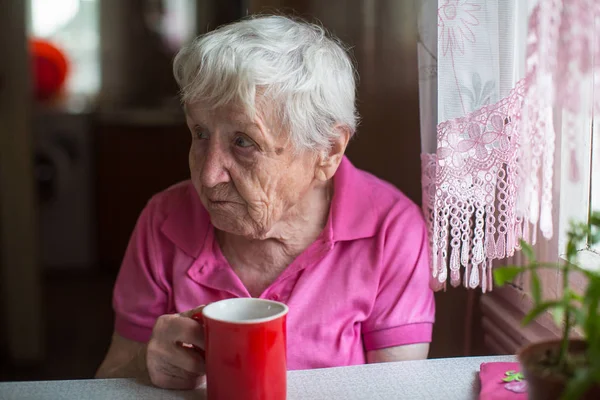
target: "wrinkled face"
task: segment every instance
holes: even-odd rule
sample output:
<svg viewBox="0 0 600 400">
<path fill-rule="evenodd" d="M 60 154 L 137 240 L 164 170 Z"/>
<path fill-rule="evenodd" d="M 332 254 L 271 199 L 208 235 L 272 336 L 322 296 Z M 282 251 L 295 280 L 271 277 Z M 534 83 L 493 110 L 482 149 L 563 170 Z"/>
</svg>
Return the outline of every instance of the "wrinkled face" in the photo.
<svg viewBox="0 0 600 400">
<path fill-rule="evenodd" d="M 316 181 L 314 172 L 319 158 L 312 152 L 295 152 L 287 132 L 279 128 L 280 124 L 259 109 L 253 119 L 234 107 L 226 107 L 211 111 L 207 110 L 200 104 L 186 105 L 187 123 L 192 134 L 192 143 L 189 155 L 191 178 L 203 204 L 211 216 L 211 222 L 218 230 L 255 239 L 269 238 L 269 233 L 312 188 Z"/>
</svg>

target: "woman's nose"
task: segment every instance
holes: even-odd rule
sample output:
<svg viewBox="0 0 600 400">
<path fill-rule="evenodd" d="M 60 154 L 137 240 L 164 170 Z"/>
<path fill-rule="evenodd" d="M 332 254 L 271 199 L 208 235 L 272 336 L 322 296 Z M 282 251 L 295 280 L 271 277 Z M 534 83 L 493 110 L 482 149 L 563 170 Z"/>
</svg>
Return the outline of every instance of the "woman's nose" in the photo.
<svg viewBox="0 0 600 400">
<path fill-rule="evenodd" d="M 203 186 L 211 188 L 216 186 L 221 183 L 227 183 L 230 179 L 228 171 L 226 167 L 226 152 L 221 148 L 222 144 L 215 140 L 213 141 L 209 141 L 206 151 L 204 154 L 204 159 L 202 165 L 201 175 L 200 179 Z"/>
</svg>

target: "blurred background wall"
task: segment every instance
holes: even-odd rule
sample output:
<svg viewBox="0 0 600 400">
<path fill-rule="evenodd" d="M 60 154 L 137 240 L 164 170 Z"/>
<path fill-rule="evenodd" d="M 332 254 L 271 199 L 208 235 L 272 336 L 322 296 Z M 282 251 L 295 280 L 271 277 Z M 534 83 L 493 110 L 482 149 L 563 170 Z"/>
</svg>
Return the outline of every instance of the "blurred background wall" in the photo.
<svg viewBox="0 0 600 400">
<path fill-rule="evenodd" d="M 52 0 L 0 0 L 0 60 L 12 61 L 0 67 L 0 128 L 2 132 L 0 173 L 2 242 L 2 333 L 0 337 L 0 379 L 50 379 L 91 377 L 106 351 L 112 330 L 111 290 L 135 220 L 151 195 L 188 176 L 187 155 L 189 140 L 171 72 L 171 60 L 178 48 L 196 35 L 246 15 L 259 12 L 287 13 L 318 21 L 352 47 L 360 77 L 358 100 L 362 122 L 347 154 L 356 165 L 392 182 L 420 205 L 420 157 L 416 16 L 413 0 Z M 463 289 L 436 294 L 438 311 L 431 357 L 460 356 L 476 329 L 464 324 L 469 297 Z M 44 39 L 61 50 L 69 61 L 65 87 L 58 95 L 35 102 L 28 87 L 32 84 L 31 57 L 25 44 L 35 38 Z M 468 343 L 478 352 L 475 338 Z M 18 252 L 13 246 L 21 242 Z"/>
</svg>

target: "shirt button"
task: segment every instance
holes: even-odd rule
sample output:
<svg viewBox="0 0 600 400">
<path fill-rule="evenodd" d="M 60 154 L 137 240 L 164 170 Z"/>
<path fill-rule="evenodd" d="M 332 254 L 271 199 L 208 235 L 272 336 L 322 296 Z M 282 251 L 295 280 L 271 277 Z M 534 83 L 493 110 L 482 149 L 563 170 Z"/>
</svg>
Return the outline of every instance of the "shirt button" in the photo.
<svg viewBox="0 0 600 400">
<path fill-rule="evenodd" d="M 269 296 L 269 299 L 274 301 L 278 301 L 280 297 L 278 296 L 280 295 L 274 294 L 273 294 Z"/>
</svg>

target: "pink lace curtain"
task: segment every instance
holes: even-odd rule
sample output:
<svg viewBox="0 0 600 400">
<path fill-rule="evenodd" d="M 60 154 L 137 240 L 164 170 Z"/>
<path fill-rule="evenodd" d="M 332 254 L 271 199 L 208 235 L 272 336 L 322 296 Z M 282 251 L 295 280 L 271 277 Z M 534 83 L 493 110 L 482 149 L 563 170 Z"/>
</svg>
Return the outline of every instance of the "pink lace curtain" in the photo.
<svg viewBox="0 0 600 400">
<path fill-rule="evenodd" d="M 432 284 L 435 289 L 444 288 L 448 280 L 452 286 L 480 287 L 484 292 L 492 289 L 492 261 L 510 256 L 519 248 L 519 238 L 535 244 L 539 232 L 545 239 L 554 235 L 552 190 L 556 134 L 553 121 L 557 110 L 575 122 L 579 113 L 591 113 L 591 86 L 598 86 L 594 74 L 600 65 L 600 2 L 593 0 L 423 0 L 416 2 L 419 13 L 419 61 L 422 155 L 423 206 L 430 230 Z M 580 127 L 574 122 L 560 133 L 574 151 L 577 146 Z M 577 159 L 573 156 L 569 159 L 572 179 L 578 179 Z"/>
</svg>

